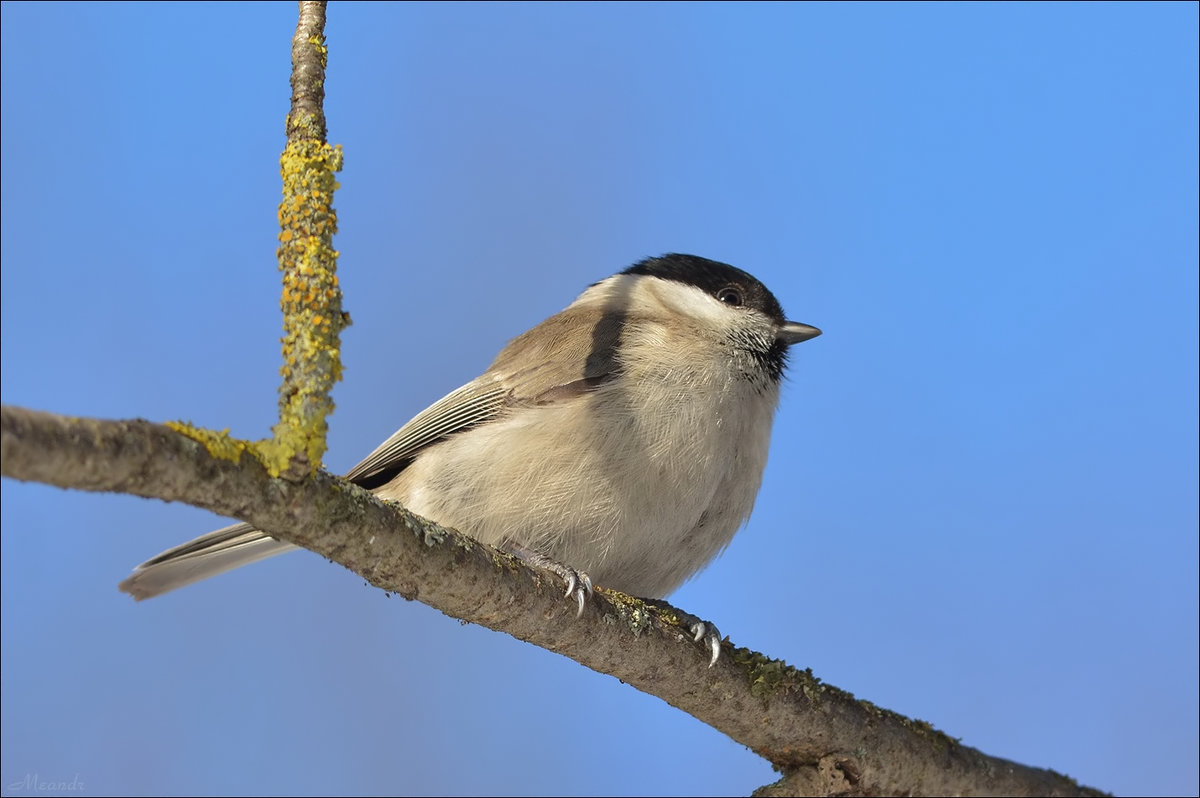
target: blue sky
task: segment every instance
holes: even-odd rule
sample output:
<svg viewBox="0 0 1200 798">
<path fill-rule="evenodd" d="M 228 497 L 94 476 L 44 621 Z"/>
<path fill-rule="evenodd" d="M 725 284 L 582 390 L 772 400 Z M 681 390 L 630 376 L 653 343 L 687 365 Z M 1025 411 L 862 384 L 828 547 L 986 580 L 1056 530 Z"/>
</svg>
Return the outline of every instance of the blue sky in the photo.
<svg viewBox="0 0 1200 798">
<path fill-rule="evenodd" d="M 823 327 L 825 336 L 795 349 L 757 509 L 725 554 L 672 598 L 733 638 L 884 706 L 920 718 L 988 753 L 1054 769 L 1118 794 L 1196 794 L 1198 785 L 1197 4 L 481 5 L 334 4 L 327 103 L 331 140 L 345 146 L 337 244 L 350 327 L 326 466 L 343 471 L 426 404 L 480 372 L 506 340 L 568 304 L 583 287 L 646 256 L 679 250 L 727 261 L 753 272 L 777 294 L 791 318 Z M 308 553 L 291 554 L 141 605 L 115 587 L 145 557 L 225 522 L 201 510 L 128 497 L 77 493 L 2 481 L 0 791 L 17 796 L 22 780 L 81 781 L 89 794 L 745 793 L 775 777 L 764 760 L 660 701 L 553 654 L 365 587 L 361 579 Z M 279 327 L 275 219 L 294 5 L 2 4 L 2 401 L 82 416 L 189 420 L 256 439 L 274 420 Z"/>
</svg>

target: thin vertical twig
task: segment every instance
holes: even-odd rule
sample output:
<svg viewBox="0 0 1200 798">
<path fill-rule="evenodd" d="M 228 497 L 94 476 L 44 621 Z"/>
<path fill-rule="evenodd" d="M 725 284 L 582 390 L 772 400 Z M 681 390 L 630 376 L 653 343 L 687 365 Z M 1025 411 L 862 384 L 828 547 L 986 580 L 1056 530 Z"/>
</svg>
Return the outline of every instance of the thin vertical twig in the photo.
<svg viewBox="0 0 1200 798">
<path fill-rule="evenodd" d="M 279 417 L 272 440 L 259 449 L 272 474 L 300 477 L 313 473 L 320 465 L 326 446 L 327 418 L 334 408 L 329 392 L 341 376 L 340 331 L 351 322 L 342 308 L 342 296 L 336 273 L 337 256 L 332 239 L 338 228 L 332 195 L 338 186 L 335 175 L 342 167 L 342 148 L 328 145 L 323 103 L 327 52 L 324 35 L 326 2 L 299 2 L 299 20 L 292 42 L 291 106 L 286 123 L 287 143 L 280 160 L 284 194 L 279 207 L 280 232 L 278 258 L 283 277 L 281 307 L 284 316 Z"/>
</svg>

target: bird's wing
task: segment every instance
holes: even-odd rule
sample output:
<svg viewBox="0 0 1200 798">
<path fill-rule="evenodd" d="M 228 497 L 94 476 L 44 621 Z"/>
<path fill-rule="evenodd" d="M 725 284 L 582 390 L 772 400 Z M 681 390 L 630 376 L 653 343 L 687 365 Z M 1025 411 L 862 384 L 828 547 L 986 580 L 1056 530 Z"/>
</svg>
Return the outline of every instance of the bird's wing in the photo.
<svg viewBox="0 0 1200 798">
<path fill-rule="evenodd" d="M 451 392 L 417 415 L 386 440 L 345 475 L 346 479 L 370 489 L 388 482 L 412 460 L 419 451 L 435 442 L 494 418 L 503 410 L 507 403 L 508 388 L 498 381 L 479 378 Z"/>
<path fill-rule="evenodd" d="M 594 308 L 581 308 L 558 313 L 510 343 L 482 376 L 446 395 L 404 425 L 345 475 L 347 479 L 371 490 L 391 480 L 411 462 L 421 450 L 445 438 L 499 417 L 514 407 L 540 407 L 572 400 L 596 389 L 617 371 L 615 351 L 624 317 Z"/>
</svg>

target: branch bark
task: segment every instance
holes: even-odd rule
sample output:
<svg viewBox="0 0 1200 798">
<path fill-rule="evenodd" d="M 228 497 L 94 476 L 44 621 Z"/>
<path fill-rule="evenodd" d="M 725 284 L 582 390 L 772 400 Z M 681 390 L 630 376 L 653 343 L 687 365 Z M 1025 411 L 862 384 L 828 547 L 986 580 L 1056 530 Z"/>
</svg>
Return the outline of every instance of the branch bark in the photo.
<svg viewBox="0 0 1200 798">
<path fill-rule="evenodd" d="M 771 761 L 786 776 L 760 792 L 765 795 L 831 794 L 1060 795 L 1103 795 L 1059 774 L 992 757 L 965 746 L 929 726 L 872 705 L 783 663 L 725 642 L 718 665 L 709 669 L 707 653 L 689 640 L 676 609 L 600 589 L 577 621 L 574 604 L 563 600 L 561 583 L 508 555 L 429 522 L 323 471 L 300 482 L 271 477 L 252 448 L 226 439 L 202 441 L 152 422 L 79 419 L 4 405 L 0 410 L 0 469 L 5 477 L 85 490 L 118 492 L 187 503 L 245 521 L 283 540 L 308 548 L 351 570 L 375 586 L 564 655 L 658 697 L 719 730 Z"/>
<path fill-rule="evenodd" d="M 318 470 L 325 451 L 328 415 L 334 411 L 330 391 L 341 377 L 340 332 L 351 320 L 342 308 L 342 296 L 336 273 L 337 255 L 332 242 L 338 226 L 333 197 L 343 160 L 341 148 L 328 145 L 323 107 L 327 50 L 324 36 L 325 2 L 300 2 L 297 27 L 292 42 L 291 106 L 286 123 L 287 143 L 280 159 L 283 194 L 278 213 L 281 228 L 277 256 L 283 276 L 281 302 L 284 318 L 282 381 L 279 391 L 279 420 L 272 439 L 258 447 L 271 472 L 299 479 Z"/>
</svg>

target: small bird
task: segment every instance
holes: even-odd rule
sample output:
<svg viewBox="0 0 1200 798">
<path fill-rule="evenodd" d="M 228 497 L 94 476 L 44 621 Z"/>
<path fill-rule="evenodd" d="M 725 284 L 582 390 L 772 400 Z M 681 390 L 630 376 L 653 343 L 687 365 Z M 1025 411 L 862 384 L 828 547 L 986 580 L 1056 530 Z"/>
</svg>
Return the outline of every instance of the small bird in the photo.
<svg viewBox="0 0 1200 798">
<path fill-rule="evenodd" d="M 485 372 L 418 414 L 345 475 L 347 479 L 426 518 L 512 552 L 563 577 L 581 609 L 592 582 L 646 599 L 665 597 L 719 554 L 750 515 L 765 467 L 772 423 L 789 346 L 822 334 L 815 326 L 787 321 L 775 296 L 752 275 L 726 264 L 691 255 L 669 254 L 640 262 L 587 288 L 572 304 L 508 343 Z M 296 547 L 242 523 L 221 529 L 169 550 L 138 566 L 119 587 L 140 601 Z"/>
</svg>

